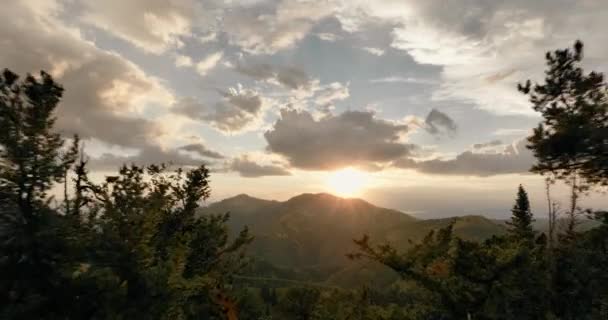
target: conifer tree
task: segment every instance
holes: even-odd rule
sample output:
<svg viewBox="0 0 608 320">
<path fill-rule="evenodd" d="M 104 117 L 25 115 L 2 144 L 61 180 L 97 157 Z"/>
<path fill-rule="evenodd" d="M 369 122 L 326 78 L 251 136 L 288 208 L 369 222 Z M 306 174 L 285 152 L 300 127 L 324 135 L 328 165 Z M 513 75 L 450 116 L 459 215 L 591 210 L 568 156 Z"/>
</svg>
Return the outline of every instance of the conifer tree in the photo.
<svg viewBox="0 0 608 320">
<path fill-rule="evenodd" d="M 77 138 L 71 148 L 64 150 L 64 139 L 52 129 L 55 121 L 53 113 L 62 95 L 63 88 L 52 80 L 49 74 L 42 72 L 38 78 L 31 75 L 20 81 L 17 75 L 5 69 L 0 76 L 0 269 L 2 275 L 0 283 L 0 316 L 17 319 L 28 318 L 52 317 L 69 304 L 61 298 L 69 298 L 67 281 L 60 268 L 66 261 L 61 255 L 65 250 L 66 243 L 62 239 L 64 221 L 50 207 L 50 198 L 46 195 L 53 185 L 62 181 L 66 171 L 75 160 L 77 152 Z"/>
<path fill-rule="evenodd" d="M 543 119 L 529 139 L 530 147 L 538 161 L 531 170 L 542 174 L 550 173 L 567 182 L 574 174 L 585 178 L 586 182 L 604 185 L 608 184 L 608 89 L 602 73 L 592 72 L 585 74 L 581 66 L 583 55 L 583 43 L 577 40 L 572 49 L 557 50 L 546 53 L 546 69 L 544 83 L 532 84 L 530 80 L 518 87 L 519 91 L 529 96 L 534 110 L 540 113 Z"/>
<path fill-rule="evenodd" d="M 64 140 L 54 129 L 54 112 L 64 91 L 47 73 L 41 72 L 40 77 L 27 76 L 23 81 L 6 69 L 0 76 L 0 274 L 0 319 L 200 319 L 235 318 L 238 310 L 230 291 L 231 276 L 245 264 L 243 249 L 252 239 L 245 227 L 234 239 L 230 239 L 226 224 L 230 215 L 198 215 L 198 205 L 210 195 L 209 171 L 204 165 L 188 170 L 178 169 L 170 174 L 163 165 L 152 165 L 146 168 L 134 165 L 122 167 L 116 176 L 107 177 L 104 183 L 96 183 L 88 178 L 85 157 L 73 167 L 78 155 L 78 139 L 68 148 L 64 148 Z M 67 200 L 67 185 L 64 184 L 65 210 L 53 208 L 49 190 L 67 179 L 70 168 L 74 170 L 74 200 Z"/>
<path fill-rule="evenodd" d="M 523 239 L 532 239 L 534 235 L 534 231 L 532 225 L 533 220 L 533 215 L 530 208 L 530 203 L 526 192 L 522 185 L 519 185 L 515 204 L 511 211 L 512 212 L 511 221 L 506 222 L 510 226 L 509 231 L 517 237 Z"/>
</svg>

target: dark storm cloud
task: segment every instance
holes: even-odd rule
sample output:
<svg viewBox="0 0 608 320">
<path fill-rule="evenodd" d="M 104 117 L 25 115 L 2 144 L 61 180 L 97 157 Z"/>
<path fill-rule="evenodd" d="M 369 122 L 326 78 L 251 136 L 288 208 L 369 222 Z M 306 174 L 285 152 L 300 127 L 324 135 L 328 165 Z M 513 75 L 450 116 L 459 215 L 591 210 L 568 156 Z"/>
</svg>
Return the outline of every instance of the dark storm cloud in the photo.
<svg viewBox="0 0 608 320">
<path fill-rule="evenodd" d="M 267 176 L 287 176 L 292 174 L 283 167 L 276 165 L 265 165 L 259 164 L 249 159 L 249 157 L 245 155 L 234 159 L 230 164 L 229 168 L 230 170 L 238 172 L 240 176 L 249 178 Z"/>
<path fill-rule="evenodd" d="M 328 115 L 318 120 L 314 119 L 310 113 L 305 111 L 283 110 L 280 118 L 276 122 L 271 130 L 267 131 L 264 135 L 268 144 L 268 150 L 286 157 L 291 165 L 298 168 L 313 170 L 333 169 L 350 166 L 364 166 L 374 163 L 387 162 L 408 155 L 413 146 L 400 142 L 400 136 L 408 131 L 408 126 L 391 122 L 376 118 L 373 112 L 361 111 L 348 111 L 338 115 Z"/>
</svg>

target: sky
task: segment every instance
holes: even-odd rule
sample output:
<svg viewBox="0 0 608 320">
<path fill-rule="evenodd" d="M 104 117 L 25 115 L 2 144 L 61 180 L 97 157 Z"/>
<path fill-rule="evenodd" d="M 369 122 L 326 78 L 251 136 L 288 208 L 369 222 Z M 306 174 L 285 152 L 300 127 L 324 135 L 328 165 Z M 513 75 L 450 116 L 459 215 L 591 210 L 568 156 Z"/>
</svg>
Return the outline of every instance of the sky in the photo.
<svg viewBox="0 0 608 320">
<path fill-rule="evenodd" d="M 0 13 L 0 65 L 21 74 L 48 71 L 66 90 L 57 111 L 57 127 L 67 138 L 76 133 L 83 139 L 94 175 L 104 176 L 125 162 L 142 164 L 168 162 L 181 166 L 207 165 L 211 171 L 212 201 L 242 193 L 263 198 L 282 200 L 304 192 L 327 192 L 364 198 L 372 203 L 426 217 L 473 214 L 501 217 L 509 213 L 519 183 L 528 188 L 535 211 L 544 212 L 544 178 L 528 172 L 534 161 L 524 139 L 541 119 L 515 85 L 528 79 L 542 81 L 545 51 L 569 47 L 578 38 L 585 43 L 585 68 L 602 72 L 608 69 L 608 1 L 602 0 L 263 0 L 26 0 L 5 2 Z M 605 207 L 608 203 L 604 194 L 590 194 L 583 203 L 593 207 Z M 566 202 L 567 188 L 555 186 L 556 199 Z"/>
</svg>

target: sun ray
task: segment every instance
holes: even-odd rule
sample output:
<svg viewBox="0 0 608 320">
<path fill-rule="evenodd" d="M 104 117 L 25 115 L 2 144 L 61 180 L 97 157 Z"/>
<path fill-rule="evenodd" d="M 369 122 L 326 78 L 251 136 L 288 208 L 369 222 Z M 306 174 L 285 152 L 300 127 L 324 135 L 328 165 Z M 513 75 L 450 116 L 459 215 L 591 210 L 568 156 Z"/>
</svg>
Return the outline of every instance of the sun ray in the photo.
<svg viewBox="0 0 608 320">
<path fill-rule="evenodd" d="M 331 173 L 325 181 L 326 185 L 330 192 L 336 195 L 344 197 L 351 197 L 360 195 L 369 182 L 369 178 L 367 174 L 358 170 L 351 168 L 345 168 Z"/>
</svg>

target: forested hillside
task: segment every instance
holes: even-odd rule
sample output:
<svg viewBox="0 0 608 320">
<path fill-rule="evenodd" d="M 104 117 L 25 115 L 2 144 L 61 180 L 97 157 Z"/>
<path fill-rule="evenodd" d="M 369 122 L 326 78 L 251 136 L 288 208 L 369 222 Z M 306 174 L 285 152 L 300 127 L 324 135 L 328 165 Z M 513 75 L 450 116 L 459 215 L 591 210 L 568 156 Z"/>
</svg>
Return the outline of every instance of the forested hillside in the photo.
<svg viewBox="0 0 608 320">
<path fill-rule="evenodd" d="M 363 234 L 368 234 L 374 241 L 391 243 L 401 249 L 405 249 L 422 240 L 430 231 L 440 229 L 452 225 L 456 235 L 465 239 L 482 241 L 494 235 L 502 235 L 506 230 L 499 222 L 495 222 L 480 216 L 469 216 L 440 219 L 420 220 L 398 211 L 377 207 L 360 199 L 342 198 L 327 194 L 302 194 L 283 202 L 263 200 L 245 195 L 240 195 L 214 203 L 199 210 L 202 215 L 230 212 L 229 230 L 237 231 L 247 226 L 254 238 L 247 251 L 248 255 L 259 264 L 269 264 L 274 267 L 301 272 L 294 276 L 301 278 L 312 277 L 319 281 L 330 281 L 339 277 L 341 284 L 360 285 L 366 280 L 368 285 L 372 285 L 374 280 L 369 277 L 359 279 L 355 271 L 369 266 L 364 263 L 353 264 L 345 254 L 354 252 L 357 248 L 352 240 Z M 265 270 L 255 270 L 263 274 Z"/>
</svg>

